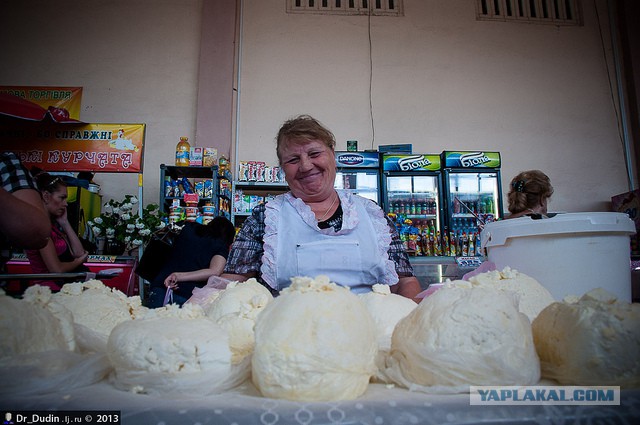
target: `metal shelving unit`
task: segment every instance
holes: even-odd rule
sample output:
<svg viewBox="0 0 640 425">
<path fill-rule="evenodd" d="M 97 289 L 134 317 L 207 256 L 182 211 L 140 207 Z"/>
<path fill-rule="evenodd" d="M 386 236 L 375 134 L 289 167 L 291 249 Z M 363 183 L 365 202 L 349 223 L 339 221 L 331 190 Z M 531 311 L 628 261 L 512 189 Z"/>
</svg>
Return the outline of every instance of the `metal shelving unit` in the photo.
<svg viewBox="0 0 640 425">
<path fill-rule="evenodd" d="M 162 212 L 168 214 L 171 205 L 175 199 L 180 199 L 181 205 L 185 205 L 183 195 L 175 196 L 167 195 L 166 185 L 165 181 L 169 178 L 174 181 L 179 181 L 185 178 L 192 182 L 198 182 L 207 180 L 211 180 L 211 196 L 199 196 L 198 208 L 208 203 L 215 207 L 215 215 L 221 215 L 231 219 L 231 212 L 232 202 L 230 190 L 221 190 L 225 184 L 220 182 L 228 181 L 227 187 L 232 187 L 232 181 L 229 171 L 219 175 L 218 171 L 218 166 L 205 167 L 199 166 L 173 166 L 162 164 L 160 166 L 160 179 L 161 185 L 159 205 Z"/>
<path fill-rule="evenodd" d="M 251 214 L 252 204 L 252 195 L 255 202 L 256 206 L 260 198 L 264 198 L 273 195 L 283 194 L 289 190 L 288 185 L 284 183 L 245 181 L 234 181 L 232 186 L 233 188 L 233 204 L 231 218 L 234 225 L 238 226 Z M 236 195 L 240 191 L 242 191 L 243 199 L 239 199 Z M 250 197 L 248 201 L 243 198 L 246 196 Z"/>
</svg>

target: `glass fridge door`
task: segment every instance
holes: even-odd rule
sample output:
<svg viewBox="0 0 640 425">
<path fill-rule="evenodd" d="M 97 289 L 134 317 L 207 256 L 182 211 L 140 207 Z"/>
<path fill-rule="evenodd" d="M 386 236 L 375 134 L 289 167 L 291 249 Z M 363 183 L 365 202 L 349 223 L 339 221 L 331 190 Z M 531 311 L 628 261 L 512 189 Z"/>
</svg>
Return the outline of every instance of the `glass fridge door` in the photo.
<svg viewBox="0 0 640 425">
<path fill-rule="evenodd" d="M 458 173 L 452 172 L 449 176 L 448 186 L 449 190 L 449 218 L 448 222 L 451 236 L 460 241 L 457 251 L 457 255 L 479 255 L 479 225 L 493 221 L 498 217 L 497 213 L 499 190 L 499 178 L 496 172 L 472 173 Z"/>
<path fill-rule="evenodd" d="M 386 194 L 388 213 L 396 214 L 400 219 L 397 225 L 401 237 L 409 254 L 418 256 L 427 255 L 443 255 L 438 251 L 439 247 L 434 242 L 439 236 L 440 229 L 438 185 L 438 177 L 431 175 L 425 176 L 413 175 L 411 176 L 386 176 Z M 410 220 L 410 224 L 403 224 L 405 218 Z M 431 235 L 431 246 L 427 243 Z"/>
<path fill-rule="evenodd" d="M 370 199 L 379 204 L 378 172 L 376 170 L 352 169 L 337 170 L 334 187 L 337 189 L 346 189 L 353 193 L 364 197 Z"/>
</svg>

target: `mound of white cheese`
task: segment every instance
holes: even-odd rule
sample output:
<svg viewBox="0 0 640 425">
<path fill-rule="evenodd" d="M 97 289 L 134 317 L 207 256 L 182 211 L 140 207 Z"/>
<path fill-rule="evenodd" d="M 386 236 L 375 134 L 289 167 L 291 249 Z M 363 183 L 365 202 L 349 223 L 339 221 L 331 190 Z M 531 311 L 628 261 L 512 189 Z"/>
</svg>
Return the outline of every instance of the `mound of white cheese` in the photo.
<svg viewBox="0 0 640 425">
<path fill-rule="evenodd" d="M 5 295 L 4 291 L 0 291 L 0 345 L 0 366 L 18 363 L 24 355 L 44 352 L 52 350 L 72 350 L 74 345 L 73 332 L 68 323 L 66 325 L 59 320 L 42 304 L 18 299 Z M 46 290 L 51 291 L 47 286 Z"/>
<path fill-rule="evenodd" d="M 502 291 L 511 291 L 517 294 L 519 310 L 528 316 L 531 322 L 546 307 L 555 301 L 550 292 L 535 279 L 509 267 L 505 267 L 502 271 L 496 270 L 479 274 L 469 278 L 469 281 L 472 286 L 485 287 L 490 287 Z"/>
<path fill-rule="evenodd" d="M 319 276 L 315 279 L 307 278 L 293 278 L 291 286 L 283 290 L 280 295 L 265 307 L 258 317 L 255 329 L 255 348 L 252 360 L 252 380 L 260 392 L 267 397 L 282 399 L 312 401 L 344 400 L 357 398 L 365 392 L 371 377 L 377 370 L 374 363 L 377 350 L 376 336 L 373 320 L 361 300 L 347 289 L 330 282 L 326 276 Z"/>
<path fill-rule="evenodd" d="M 111 380 L 117 388 L 134 392 L 141 392 L 166 396 L 203 395 L 220 393 L 236 386 L 247 378 L 250 371 L 248 359 L 244 364 L 233 364 L 228 333 L 213 321 L 207 317 L 200 306 L 186 303 L 181 309 L 176 306 L 157 309 L 140 319 L 122 322 L 113 329 L 108 340 L 108 356 L 115 370 Z"/>
<path fill-rule="evenodd" d="M 543 377 L 555 380 L 564 385 L 612 385 L 633 388 L 640 388 L 640 304 L 634 303 L 618 302 L 614 296 L 601 289 L 594 289 L 577 300 L 553 303 L 541 312 L 532 325 L 535 345 L 540 358 Z"/>
<path fill-rule="evenodd" d="M 455 282 L 448 284 L 421 302 L 416 309 L 398 323 L 393 333 L 391 351 L 385 373 L 395 382 L 410 389 L 438 393 L 467 392 L 470 385 L 531 385 L 538 382 L 540 375 L 539 363 L 533 342 L 530 322 L 524 314 L 518 311 L 514 294 L 485 287 L 458 287 Z"/>
<path fill-rule="evenodd" d="M 100 280 L 89 280 L 91 281 L 65 284 L 58 293 L 52 294 L 49 308 L 58 308 L 54 304 L 62 306 L 71 312 L 73 319 L 77 344 L 82 351 L 91 351 L 104 352 L 108 338 L 113 328 L 120 323 L 132 320 L 137 316 L 144 315 L 147 309 L 141 305 L 140 296 L 128 297 L 123 293 L 117 290 L 106 286 Z"/>
<path fill-rule="evenodd" d="M 385 366 L 385 360 L 391 347 L 391 340 L 394 328 L 399 321 L 406 316 L 417 307 L 416 303 L 410 299 L 396 294 L 391 293 L 389 285 L 375 284 L 370 292 L 358 294 L 373 319 L 378 345 L 378 353 L 376 357 L 376 364 L 379 370 L 383 370 Z M 382 381 L 386 381 L 385 377 L 378 373 L 376 379 Z"/>
<path fill-rule="evenodd" d="M 265 306 L 274 299 L 271 293 L 255 279 L 253 278 L 243 282 L 231 282 L 226 286 L 206 309 L 207 316 L 218 324 L 229 333 L 230 343 L 231 348 L 238 361 L 252 353 L 254 346 L 254 329 L 256 318 Z"/>
</svg>

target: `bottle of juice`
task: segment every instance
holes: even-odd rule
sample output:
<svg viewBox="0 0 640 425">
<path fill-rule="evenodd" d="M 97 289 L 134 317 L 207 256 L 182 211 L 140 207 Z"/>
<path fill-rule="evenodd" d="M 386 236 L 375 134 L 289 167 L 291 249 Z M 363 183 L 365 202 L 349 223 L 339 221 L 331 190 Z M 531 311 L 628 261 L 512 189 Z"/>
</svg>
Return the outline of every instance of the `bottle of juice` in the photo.
<svg viewBox="0 0 640 425">
<path fill-rule="evenodd" d="M 222 154 L 219 159 L 219 173 L 222 174 L 227 170 L 229 169 L 229 162 L 225 155 L 223 154 Z"/>
<path fill-rule="evenodd" d="M 175 166 L 189 166 L 190 154 L 190 145 L 188 142 L 188 137 L 182 136 L 176 147 Z"/>
</svg>

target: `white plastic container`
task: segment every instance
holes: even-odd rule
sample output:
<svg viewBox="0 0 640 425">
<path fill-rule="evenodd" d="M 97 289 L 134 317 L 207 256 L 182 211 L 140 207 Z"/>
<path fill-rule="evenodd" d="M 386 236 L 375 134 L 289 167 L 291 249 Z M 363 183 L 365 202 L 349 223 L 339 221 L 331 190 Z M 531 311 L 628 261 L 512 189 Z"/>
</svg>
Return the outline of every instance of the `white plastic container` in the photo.
<svg viewBox="0 0 640 425">
<path fill-rule="evenodd" d="M 481 239 L 482 246 L 486 249 L 487 259 L 495 263 L 498 269 L 508 266 L 534 278 L 550 291 L 556 300 L 561 300 L 568 295 L 580 296 L 594 288 L 600 287 L 615 295 L 622 301 L 631 302 L 630 236 L 636 232 L 633 221 L 624 213 L 589 212 L 559 214 L 551 218 L 535 220 L 529 217 L 504 220 L 487 224 L 482 232 Z"/>
</svg>

